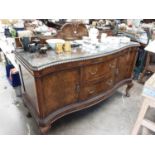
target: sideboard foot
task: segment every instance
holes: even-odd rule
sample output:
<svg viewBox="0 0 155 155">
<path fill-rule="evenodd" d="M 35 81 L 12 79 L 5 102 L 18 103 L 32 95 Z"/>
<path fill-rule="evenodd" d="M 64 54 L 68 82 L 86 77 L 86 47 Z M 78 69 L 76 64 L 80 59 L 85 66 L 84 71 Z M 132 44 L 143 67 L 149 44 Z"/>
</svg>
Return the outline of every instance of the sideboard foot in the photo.
<svg viewBox="0 0 155 155">
<path fill-rule="evenodd" d="M 24 107 L 28 108 L 27 107 L 27 105 L 23 102 Z"/>
<path fill-rule="evenodd" d="M 129 97 L 130 97 L 130 95 L 129 90 L 133 87 L 133 83 L 131 82 L 127 84 L 126 92 L 126 96 Z"/>
<path fill-rule="evenodd" d="M 39 127 L 40 129 L 41 134 L 47 134 L 47 133 L 51 127 L 51 125 L 47 125 L 45 126 L 41 126 Z"/>
<path fill-rule="evenodd" d="M 28 112 L 26 116 L 27 118 L 31 118 L 32 116 L 30 112 Z"/>
</svg>

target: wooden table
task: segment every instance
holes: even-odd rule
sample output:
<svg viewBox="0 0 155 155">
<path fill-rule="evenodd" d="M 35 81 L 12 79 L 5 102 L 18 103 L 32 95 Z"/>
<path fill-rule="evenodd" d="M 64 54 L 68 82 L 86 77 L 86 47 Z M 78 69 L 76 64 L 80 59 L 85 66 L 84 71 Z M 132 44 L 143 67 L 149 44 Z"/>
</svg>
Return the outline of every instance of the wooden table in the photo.
<svg viewBox="0 0 155 155">
<path fill-rule="evenodd" d="M 145 127 L 150 130 L 154 132 L 155 132 L 155 122 L 150 121 L 149 119 L 145 118 L 146 113 L 149 112 L 149 108 L 155 108 L 155 74 L 153 74 L 146 82 L 144 86 L 142 95 L 143 97 L 143 102 L 137 119 L 133 129 L 132 134 L 137 135 L 135 134 L 139 134 L 140 126 Z"/>
</svg>

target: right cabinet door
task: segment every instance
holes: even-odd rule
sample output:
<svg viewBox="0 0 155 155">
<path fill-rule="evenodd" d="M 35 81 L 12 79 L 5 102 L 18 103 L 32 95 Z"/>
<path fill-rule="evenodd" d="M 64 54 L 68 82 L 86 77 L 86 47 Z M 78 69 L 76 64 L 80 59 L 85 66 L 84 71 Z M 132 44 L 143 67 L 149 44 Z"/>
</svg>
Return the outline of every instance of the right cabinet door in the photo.
<svg viewBox="0 0 155 155">
<path fill-rule="evenodd" d="M 125 49 L 122 53 L 118 58 L 117 61 L 117 65 L 115 73 L 115 83 L 117 83 L 121 81 L 132 77 L 132 74 L 135 63 L 136 53 L 136 47 L 132 47 L 132 48 Z"/>
</svg>

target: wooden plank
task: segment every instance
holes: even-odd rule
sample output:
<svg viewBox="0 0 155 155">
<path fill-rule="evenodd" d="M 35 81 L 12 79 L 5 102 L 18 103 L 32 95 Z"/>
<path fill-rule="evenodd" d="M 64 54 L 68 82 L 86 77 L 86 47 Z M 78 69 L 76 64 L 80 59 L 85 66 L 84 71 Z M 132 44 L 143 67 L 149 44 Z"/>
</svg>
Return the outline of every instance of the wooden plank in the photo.
<svg viewBox="0 0 155 155">
<path fill-rule="evenodd" d="M 145 88 L 149 88 L 155 91 L 155 73 L 145 82 L 144 88 L 147 87 Z"/>
<path fill-rule="evenodd" d="M 155 72 L 145 83 L 142 94 L 143 96 L 148 97 L 150 98 L 150 96 L 152 100 L 155 100 Z"/>
<path fill-rule="evenodd" d="M 145 94 L 143 94 L 143 97 L 148 99 L 149 104 L 151 107 L 155 107 L 155 97 Z"/>
<path fill-rule="evenodd" d="M 145 119 L 142 121 L 142 126 L 144 126 L 154 132 L 155 132 L 155 123 L 149 120 Z"/>
<path fill-rule="evenodd" d="M 137 135 L 139 131 L 140 127 L 142 124 L 142 122 L 149 107 L 148 101 L 147 97 L 146 99 L 145 97 L 141 108 L 137 119 L 133 129 L 132 131 L 132 135 Z"/>
</svg>

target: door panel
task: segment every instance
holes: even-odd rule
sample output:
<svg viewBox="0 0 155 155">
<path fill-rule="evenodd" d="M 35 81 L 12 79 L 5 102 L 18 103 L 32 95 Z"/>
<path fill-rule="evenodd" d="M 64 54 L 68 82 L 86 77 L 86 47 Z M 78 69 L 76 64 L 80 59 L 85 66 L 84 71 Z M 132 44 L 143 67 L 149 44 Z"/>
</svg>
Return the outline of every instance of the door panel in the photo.
<svg viewBox="0 0 155 155">
<path fill-rule="evenodd" d="M 134 48 L 128 48 L 130 49 L 126 49 L 121 56 L 118 57 L 117 63 L 115 83 L 120 82 L 120 81 L 131 77 L 132 75 L 134 65 L 136 53 Z"/>
<path fill-rule="evenodd" d="M 43 78 L 44 97 L 45 101 L 46 107 L 45 113 L 48 114 L 48 113 L 56 110 L 73 103 L 76 103 L 78 99 L 78 97 L 79 89 L 78 91 L 79 85 L 79 70 L 66 70 L 68 71 L 63 71 L 49 75 Z"/>
</svg>

